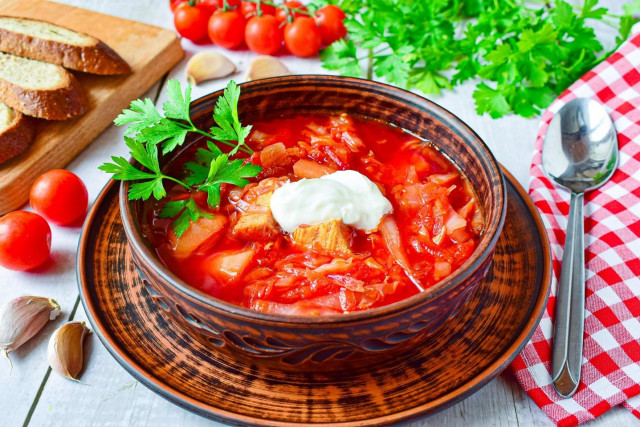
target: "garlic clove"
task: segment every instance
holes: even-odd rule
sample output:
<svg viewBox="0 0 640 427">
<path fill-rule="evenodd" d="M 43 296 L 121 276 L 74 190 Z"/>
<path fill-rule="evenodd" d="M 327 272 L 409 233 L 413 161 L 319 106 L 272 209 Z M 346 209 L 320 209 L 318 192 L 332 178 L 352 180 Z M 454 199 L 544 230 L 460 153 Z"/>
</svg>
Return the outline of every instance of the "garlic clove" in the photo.
<svg viewBox="0 0 640 427">
<path fill-rule="evenodd" d="M 264 55 L 266 56 L 260 56 L 254 59 L 250 64 L 246 72 L 245 79 L 246 81 L 280 76 L 290 75 L 291 73 L 284 63 L 277 58 Z"/>
<path fill-rule="evenodd" d="M 204 81 L 222 78 L 230 75 L 236 72 L 236 67 L 227 57 L 215 51 L 207 51 L 195 54 L 187 63 L 186 76 L 187 81 L 192 84 L 198 84 Z"/>
<path fill-rule="evenodd" d="M 41 330 L 48 321 L 53 320 L 60 314 L 61 310 L 59 305 L 55 300 L 48 298 L 33 296 L 23 296 L 14 299 L 0 307 L 0 353 L 8 358 L 8 355 L 34 336 Z"/>
<path fill-rule="evenodd" d="M 47 357 L 52 370 L 65 378 L 76 380 L 83 367 L 84 359 L 84 353 L 83 349 L 85 339 L 91 332 L 84 322 L 75 321 L 66 323 L 57 329 L 50 338 L 47 350 Z"/>
</svg>

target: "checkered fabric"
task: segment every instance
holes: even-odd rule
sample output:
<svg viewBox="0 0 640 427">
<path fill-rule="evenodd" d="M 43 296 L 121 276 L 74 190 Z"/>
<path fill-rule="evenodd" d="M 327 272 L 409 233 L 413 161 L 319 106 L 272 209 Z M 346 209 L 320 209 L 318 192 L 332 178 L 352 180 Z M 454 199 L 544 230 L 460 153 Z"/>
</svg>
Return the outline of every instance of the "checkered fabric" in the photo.
<svg viewBox="0 0 640 427">
<path fill-rule="evenodd" d="M 544 221 L 552 248 L 554 277 L 547 309 L 531 340 L 511 366 L 521 386 L 551 420 L 561 426 L 573 426 L 595 418 L 614 406 L 622 404 L 640 418 L 640 73 L 640 34 L 636 33 L 610 57 L 571 86 L 543 114 L 537 137 L 531 171 L 530 194 Z M 581 382 L 577 391 L 571 398 L 565 399 L 557 394 L 551 382 L 552 329 L 557 281 L 559 276 L 569 209 L 569 192 L 556 188 L 543 173 L 541 150 L 545 133 L 554 114 L 566 103 L 577 97 L 592 98 L 604 104 L 617 130 L 620 153 L 618 169 L 608 183 L 598 189 L 585 194 L 585 233 L 586 289 L 584 346 Z"/>
</svg>

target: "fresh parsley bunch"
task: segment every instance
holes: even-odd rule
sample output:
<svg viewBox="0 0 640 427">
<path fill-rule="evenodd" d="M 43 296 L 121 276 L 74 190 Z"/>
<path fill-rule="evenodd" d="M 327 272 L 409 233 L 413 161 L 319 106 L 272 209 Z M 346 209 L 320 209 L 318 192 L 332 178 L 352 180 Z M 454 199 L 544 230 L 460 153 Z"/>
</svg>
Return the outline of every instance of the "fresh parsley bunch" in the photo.
<svg viewBox="0 0 640 427">
<path fill-rule="evenodd" d="M 98 168 L 112 174 L 114 179 L 136 181 L 130 187 L 128 195 L 130 200 L 154 198 L 160 200 L 166 196 L 165 180 L 173 181 L 191 192 L 206 191 L 208 206 L 215 207 L 220 205 L 220 184 L 227 183 L 242 187 L 250 182 L 245 178 L 256 177 L 263 168 L 240 159 L 231 159 L 239 150 L 249 154 L 254 152 L 244 143 L 251 130 L 251 126 L 242 126 L 237 111 L 240 89 L 233 80 L 229 83 L 222 96 L 218 98 L 213 114 L 216 125 L 207 132 L 200 130 L 192 123 L 189 111 L 191 99 L 191 85 L 187 86 L 183 94 L 180 84 L 177 80 L 169 80 L 167 84 L 168 101 L 162 105 L 164 115 L 158 110 L 150 99 L 136 100 L 113 121 L 118 126 L 128 125 L 124 138 L 132 157 L 143 167 L 137 168 L 122 157 L 112 157 L 112 163 L 105 163 Z M 183 144 L 189 131 L 208 137 L 207 148 L 199 148 L 194 160 L 185 164 L 188 174 L 183 180 L 164 174 L 159 166 L 158 145 L 162 147 L 162 153 L 167 154 Z M 213 215 L 200 209 L 192 197 L 184 200 L 166 202 L 160 214 L 161 218 L 175 218 L 172 225 L 177 236 L 181 236 L 192 223 L 203 217 L 211 218 Z M 222 144 L 233 147 L 227 155 L 216 144 Z"/>
<path fill-rule="evenodd" d="M 324 67 L 344 75 L 379 77 L 404 88 L 416 88 L 427 94 L 438 94 L 443 89 L 449 89 L 469 79 L 479 80 L 473 96 L 479 114 L 487 113 L 496 118 L 512 112 L 525 117 L 536 115 L 572 83 L 610 54 L 605 50 L 588 23 L 598 21 L 619 27 L 618 46 L 626 39 L 635 20 L 631 15 L 640 11 L 640 0 L 633 0 L 624 6 L 625 13 L 620 16 L 610 14 L 606 8 L 597 7 L 598 0 L 583 0 L 582 5 L 574 7 L 564 0 L 550 0 L 542 4 L 515 0 L 342 0 L 339 5 L 347 14 L 348 39 L 336 42 L 323 51 L 321 57 Z"/>
</svg>

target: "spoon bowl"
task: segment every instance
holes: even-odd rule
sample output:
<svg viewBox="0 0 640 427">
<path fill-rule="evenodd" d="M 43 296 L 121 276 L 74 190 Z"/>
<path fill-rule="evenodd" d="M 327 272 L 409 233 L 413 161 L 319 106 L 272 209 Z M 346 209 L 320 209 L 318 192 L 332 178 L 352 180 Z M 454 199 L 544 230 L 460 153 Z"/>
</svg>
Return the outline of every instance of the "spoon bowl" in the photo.
<svg viewBox="0 0 640 427">
<path fill-rule="evenodd" d="M 577 390 L 580 380 L 584 325 L 584 304 L 585 300 L 583 206 L 584 192 L 601 186 L 612 176 L 617 166 L 618 156 L 617 137 L 612 121 L 602 105 L 593 100 L 579 98 L 571 101 L 562 107 L 552 120 L 546 133 L 542 153 L 542 165 L 545 172 L 554 183 L 570 191 L 571 198 L 564 253 L 562 261 L 561 274 L 556 294 L 556 317 L 554 325 L 552 367 L 552 380 L 557 391 L 562 397 L 570 397 Z"/>
<path fill-rule="evenodd" d="M 545 138 L 542 155 L 542 164 L 546 174 L 557 184 L 573 192 L 583 192 L 594 189 L 604 184 L 614 172 L 617 164 L 618 154 L 615 129 L 609 116 L 602 105 L 590 99 L 577 98 L 563 106 L 550 123 Z"/>
</svg>

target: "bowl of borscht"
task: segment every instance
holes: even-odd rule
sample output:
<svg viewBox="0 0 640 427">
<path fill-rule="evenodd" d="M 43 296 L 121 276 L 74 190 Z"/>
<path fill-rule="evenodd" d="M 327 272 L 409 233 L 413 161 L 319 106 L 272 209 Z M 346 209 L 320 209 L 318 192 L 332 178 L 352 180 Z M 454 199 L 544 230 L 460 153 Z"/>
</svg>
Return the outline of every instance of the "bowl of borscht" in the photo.
<svg viewBox="0 0 640 427">
<path fill-rule="evenodd" d="M 505 217 L 506 195 L 504 178 L 497 162 L 484 142 L 461 120 L 438 105 L 415 94 L 384 84 L 360 79 L 318 75 L 297 75 L 247 82 L 238 86 L 241 90 L 237 108 L 242 124 L 252 126 L 245 143 L 252 150 L 239 151 L 227 159 L 260 166 L 260 172 L 242 185 L 225 182 L 219 185 L 220 198 L 215 209 L 207 204 L 207 194 L 169 185 L 166 200 L 128 200 L 131 183 L 123 182 L 120 193 L 121 214 L 132 255 L 145 284 L 162 299 L 164 309 L 198 340 L 234 356 L 287 369 L 306 370 L 337 369 L 379 361 L 422 344 L 462 307 L 488 272 Z M 180 178 L 199 167 L 208 138 L 189 135 L 182 148 L 160 158 L 163 174 Z M 180 201 L 188 197 L 204 214 L 179 236 L 162 213 L 167 201 Z M 202 130 L 214 126 L 213 111 L 222 90 L 191 102 L 191 121 Z"/>
</svg>

